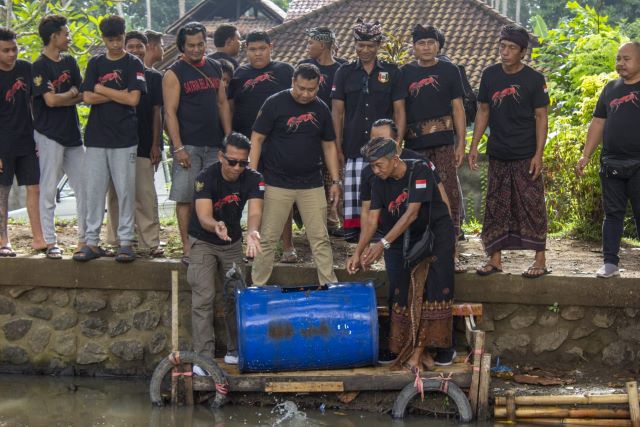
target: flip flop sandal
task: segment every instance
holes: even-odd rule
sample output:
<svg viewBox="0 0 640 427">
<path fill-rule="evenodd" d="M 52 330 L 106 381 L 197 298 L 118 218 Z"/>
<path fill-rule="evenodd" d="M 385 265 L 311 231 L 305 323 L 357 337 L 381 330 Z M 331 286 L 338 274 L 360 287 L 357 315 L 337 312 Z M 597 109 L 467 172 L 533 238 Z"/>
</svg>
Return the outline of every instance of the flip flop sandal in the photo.
<svg viewBox="0 0 640 427">
<path fill-rule="evenodd" d="M 189 266 L 190 260 L 189 255 L 183 255 L 180 260 L 183 265 L 187 267 Z"/>
<path fill-rule="evenodd" d="M 62 259 L 62 256 L 63 252 L 60 248 L 56 246 L 52 246 L 52 247 L 46 249 L 45 254 L 46 258 L 48 259 L 57 260 Z"/>
<path fill-rule="evenodd" d="M 500 273 L 504 270 L 488 263 L 483 266 L 484 267 L 478 268 L 476 269 L 476 273 L 481 276 L 487 276 L 496 273 Z M 488 270 L 485 270 L 488 268 L 486 267 L 492 267 Z"/>
<path fill-rule="evenodd" d="M 135 261 L 136 257 L 136 256 L 131 247 L 129 246 L 123 246 L 119 248 L 115 257 L 115 260 L 120 263 L 129 263 Z"/>
<path fill-rule="evenodd" d="M 455 270 L 454 270 L 456 274 L 466 273 L 467 272 L 467 268 L 465 266 L 464 267 L 460 261 L 456 261 L 455 264 Z"/>
<path fill-rule="evenodd" d="M 79 262 L 85 262 L 102 257 L 103 250 L 98 247 L 96 251 L 92 250 L 88 245 L 83 246 L 83 247 L 73 254 L 72 259 Z"/>
<path fill-rule="evenodd" d="M 551 274 L 551 270 L 550 270 L 545 267 L 539 267 L 531 266 L 521 273 L 524 278 L 535 279 L 541 277 L 545 275 Z M 532 271 L 535 271 L 540 273 L 538 274 L 532 273 Z"/>
<path fill-rule="evenodd" d="M 154 247 L 156 248 L 151 249 L 149 253 L 149 256 L 153 258 L 157 258 L 165 256 L 164 255 L 164 249 L 163 249 L 159 247 Z"/>
<path fill-rule="evenodd" d="M 0 248 L 0 257 L 16 257 L 16 252 L 14 252 L 10 246 L 3 246 L 1 247 Z"/>
<path fill-rule="evenodd" d="M 295 249 L 294 249 L 290 251 L 283 251 L 280 261 L 282 263 L 294 264 L 298 262 L 298 257 Z"/>
</svg>

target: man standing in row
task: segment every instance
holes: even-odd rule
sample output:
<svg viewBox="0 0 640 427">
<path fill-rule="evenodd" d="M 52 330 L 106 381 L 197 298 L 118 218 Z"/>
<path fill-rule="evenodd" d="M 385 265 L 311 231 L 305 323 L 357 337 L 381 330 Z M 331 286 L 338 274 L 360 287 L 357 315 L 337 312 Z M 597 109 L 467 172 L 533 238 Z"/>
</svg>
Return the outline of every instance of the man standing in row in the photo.
<svg viewBox="0 0 640 427">
<path fill-rule="evenodd" d="M 33 64 L 33 94 L 34 138 L 38 148 L 40 175 L 40 194 L 39 207 L 44 238 L 47 246 L 45 254 L 48 259 L 62 259 L 62 251 L 57 245 L 54 220 L 58 184 L 65 173 L 75 194 L 76 203 L 78 238 L 78 249 L 85 244 L 85 217 L 86 213 L 84 167 L 84 151 L 76 105 L 83 100 L 80 91 L 82 80 L 78 64 L 72 56 L 62 54 L 68 51 L 70 42 L 69 30 L 66 17 L 58 15 L 48 15 L 41 20 L 38 30 L 44 46 L 42 53 Z"/>
<path fill-rule="evenodd" d="M 213 35 L 214 47 L 215 45 L 217 51 L 207 57 L 218 60 L 220 59 L 224 59 L 230 62 L 233 66 L 234 70 L 238 68 L 239 64 L 236 58 L 240 52 L 241 40 L 240 34 L 235 26 L 228 24 L 221 24 L 216 29 Z"/>
<path fill-rule="evenodd" d="M 164 54 L 164 46 L 162 37 L 163 35 L 162 33 L 151 30 L 146 30 L 144 34 L 147 38 L 148 43 L 147 43 L 145 51 L 144 64 L 147 68 L 154 68 L 154 65 L 163 60 Z"/>
<path fill-rule="evenodd" d="M 331 97 L 331 91 L 335 74 L 340 66 L 347 61 L 340 58 L 334 58 L 334 53 L 336 40 L 334 32 L 329 27 L 316 27 L 306 31 L 307 39 L 307 52 L 309 59 L 302 60 L 300 63 L 309 63 L 317 66 L 321 74 L 320 86 L 317 97 L 325 102 L 330 109 L 332 108 Z M 327 224 L 330 234 L 341 237 L 343 236 L 343 231 L 340 227 L 340 217 L 341 205 L 335 209 L 331 209 L 328 213 Z M 329 200 L 331 185 L 331 177 L 326 165 L 323 169 L 325 192 L 326 196 Z"/>
<path fill-rule="evenodd" d="M 147 89 L 143 63 L 139 59 L 124 50 L 125 30 L 125 22 L 122 17 L 113 15 L 105 18 L 100 22 L 99 26 L 106 49 L 106 53 L 92 57 L 88 64 L 82 88 L 84 102 L 92 106 L 85 132 L 85 142 L 86 148 L 84 175 L 86 184 L 87 206 L 86 238 L 87 244 L 74 255 L 74 260 L 87 261 L 104 255 L 104 251 L 99 247 L 100 231 L 104 216 L 105 202 L 109 181 L 113 182 L 118 199 L 119 221 L 117 235 L 120 245 L 116 257 L 117 262 L 131 262 L 136 259 L 132 247 L 135 236 L 135 179 L 138 137 L 136 109 L 142 93 L 146 93 Z"/>
<path fill-rule="evenodd" d="M 369 140 L 369 132 L 374 121 L 383 118 L 393 118 L 398 128 L 399 135 L 404 135 L 406 122 L 405 111 L 405 102 L 406 92 L 403 88 L 400 71 L 396 65 L 378 60 L 377 54 L 383 39 L 382 28 L 378 22 L 364 22 L 359 18 L 354 30 L 355 48 L 358 59 L 342 66 L 336 73 L 332 90 L 332 114 L 340 165 L 345 168 L 344 215 L 345 238 L 351 242 L 357 242 L 360 226 L 360 206 L 359 193 L 360 173 L 366 164 L 359 151 Z"/>
<path fill-rule="evenodd" d="M 0 205 L 0 257 L 12 257 L 16 256 L 10 245 L 7 223 L 8 219 L 8 199 L 15 175 L 20 186 L 27 186 L 27 209 L 33 236 L 32 248 L 39 249 L 46 247 L 42 234 L 39 211 L 39 171 L 38 160 L 36 156 L 31 115 L 30 99 L 32 87 L 31 63 L 18 58 L 18 46 L 16 40 L 16 33 L 12 30 L 0 27 L 0 136 Z"/>
<path fill-rule="evenodd" d="M 523 63 L 529 41 L 529 35 L 524 28 L 508 24 L 501 29 L 499 45 L 501 63 L 488 67 L 483 71 L 478 98 L 479 105 L 469 157 L 469 165 L 472 170 L 477 170 L 478 144 L 488 124 L 490 129 L 487 151 L 489 158 L 488 185 L 485 214 L 481 236 L 489 261 L 476 270 L 480 276 L 502 271 L 501 250 L 535 250 L 535 261 L 521 274 L 528 278 L 536 278 L 548 273 L 545 256 L 547 221 L 542 174 L 543 151 L 546 141 L 548 126 L 547 109 L 549 102 L 544 76 Z"/>
<path fill-rule="evenodd" d="M 306 232 L 318 273 L 319 284 L 323 285 L 337 280 L 333 268 L 333 256 L 326 225 L 327 202 L 324 192 L 321 170 L 322 158 L 330 171 L 333 182 L 331 194 L 331 203 L 338 204 L 340 196 L 340 186 L 335 138 L 331 122 L 331 115 L 325 103 L 317 99 L 320 80 L 320 73 L 317 67 L 311 64 L 299 64 L 294 73 L 291 89 L 281 91 L 267 100 L 260 111 L 254 125 L 250 160 L 253 168 L 260 163 L 263 143 L 265 147 L 263 163 L 266 184 L 264 213 L 261 232 L 263 251 L 255 257 L 252 272 L 253 284 L 264 285 L 270 278 L 273 266 L 275 247 L 294 202 L 298 207 L 306 227 Z"/>
<path fill-rule="evenodd" d="M 603 141 L 603 147 L 600 160 L 601 166 L 600 178 L 602 189 L 602 199 L 605 216 L 602 228 L 603 240 L 603 265 L 596 273 L 597 277 L 606 278 L 620 275 L 618 255 L 628 201 L 631 202 L 636 229 L 640 239 L 640 143 L 638 139 L 637 126 L 640 121 L 640 42 L 630 42 L 622 45 L 618 51 L 616 59 L 616 69 L 620 78 L 609 82 L 602 91 L 593 115 L 582 156 L 577 165 L 577 172 L 581 176 L 597 146 Z"/>
<path fill-rule="evenodd" d="M 165 74 L 163 80 L 163 91 L 166 125 L 174 148 L 173 153 L 172 184 L 169 198 L 176 202 L 176 213 L 183 249 L 183 263 L 188 264 L 189 256 L 188 226 L 193 207 L 193 192 L 195 179 L 199 172 L 217 161 L 217 152 L 222 145 L 223 138 L 231 132 L 231 111 L 227 99 L 225 85 L 221 84 L 222 72 L 217 61 L 205 57 L 206 41 L 206 28 L 200 23 L 192 22 L 187 24 L 179 30 L 176 41 L 177 46 L 182 55 Z"/>
<path fill-rule="evenodd" d="M 406 99 L 407 131 L 405 138 L 405 146 L 420 153 L 434 163 L 447 193 L 456 236 L 460 235 L 460 194 L 458 184 L 457 169 L 462 163 L 464 157 L 466 128 L 463 100 L 464 91 L 461 77 L 457 66 L 447 61 L 440 60 L 437 56 L 440 50 L 439 41 L 439 30 L 432 26 L 424 26 L 417 24 L 412 32 L 414 52 L 416 60 L 402 67 L 403 85 L 408 94 Z M 456 270 L 461 268 L 456 258 Z"/>
<path fill-rule="evenodd" d="M 138 138 L 139 138 L 136 162 L 135 197 L 135 224 L 138 240 L 138 249 L 152 257 L 162 256 L 164 252 L 160 245 L 160 225 L 158 211 L 158 203 L 154 180 L 154 174 L 161 160 L 162 140 L 162 121 L 161 117 L 162 99 L 162 75 L 159 71 L 145 66 L 145 77 L 147 84 L 147 93 L 143 94 L 136 109 Z M 116 193 L 111 182 L 108 194 L 108 206 L 107 241 L 111 244 L 117 244 L 116 231 L 118 227 L 118 201 Z M 136 31 L 129 31 L 125 37 L 125 50 L 129 53 L 144 61 L 148 40 L 142 32 Z"/>
</svg>

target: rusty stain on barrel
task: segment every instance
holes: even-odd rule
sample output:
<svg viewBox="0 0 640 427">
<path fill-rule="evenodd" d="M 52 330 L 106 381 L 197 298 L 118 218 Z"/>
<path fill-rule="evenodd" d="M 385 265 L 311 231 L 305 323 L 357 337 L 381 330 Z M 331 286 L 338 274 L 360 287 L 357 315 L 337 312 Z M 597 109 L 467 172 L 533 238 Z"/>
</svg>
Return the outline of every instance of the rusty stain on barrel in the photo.
<svg viewBox="0 0 640 427">
<path fill-rule="evenodd" d="M 328 336 L 330 332 L 329 328 L 326 321 L 322 321 L 320 325 L 302 329 L 300 334 L 304 337 L 321 336 Z"/>
<path fill-rule="evenodd" d="M 287 339 L 293 337 L 294 333 L 293 327 L 290 322 L 282 321 L 273 321 L 268 323 L 268 334 L 269 338 L 278 340 L 279 339 Z"/>
</svg>

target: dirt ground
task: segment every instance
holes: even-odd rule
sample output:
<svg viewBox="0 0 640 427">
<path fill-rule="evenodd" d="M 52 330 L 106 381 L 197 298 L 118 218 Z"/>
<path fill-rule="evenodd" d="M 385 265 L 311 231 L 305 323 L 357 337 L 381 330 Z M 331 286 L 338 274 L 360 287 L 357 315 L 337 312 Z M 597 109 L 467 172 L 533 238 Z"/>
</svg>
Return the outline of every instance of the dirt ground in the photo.
<svg viewBox="0 0 640 427">
<path fill-rule="evenodd" d="M 547 264 L 555 274 L 566 276 L 582 275 L 592 276 L 602 263 L 602 253 L 600 243 L 577 240 L 549 238 L 547 249 Z M 479 235 L 467 235 L 466 241 L 460 242 L 459 250 L 462 263 L 471 270 L 486 261 Z M 12 246 L 19 256 L 25 256 L 38 254 L 31 247 L 31 233 L 28 225 L 20 224 L 9 224 L 9 230 Z M 620 266 L 624 277 L 640 278 L 640 246 L 623 244 L 620 254 Z M 504 251 L 503 256 L 503 271 L 508 274 L 520 274 L 533 260 L 533 251 Z M 170 258 L 178 258 L 182 255 L 175 225 L 166 225 L 161 228 L 161 241 L 165 249 L 165 255 Z M 75 246 L 76 226 L 64 222 L 56 227 L 60 246 L 66 255 L 71 255 Z M 338 268 L 344 268 L 346 260 L 353 252 L 355 245 L 346 243 L 341 239 L 332 237 L 332 246 L 334 250 L 334 265 Z M 311 265 L 312 257 L 304 231 L 294 231 L 294 241 L 299 257 L 299 265 Z M 374 265 L 373 269 L 385 269 L 382 261 Z M 105 229 L 103 226 L 103 238 Z"/>
</svg>

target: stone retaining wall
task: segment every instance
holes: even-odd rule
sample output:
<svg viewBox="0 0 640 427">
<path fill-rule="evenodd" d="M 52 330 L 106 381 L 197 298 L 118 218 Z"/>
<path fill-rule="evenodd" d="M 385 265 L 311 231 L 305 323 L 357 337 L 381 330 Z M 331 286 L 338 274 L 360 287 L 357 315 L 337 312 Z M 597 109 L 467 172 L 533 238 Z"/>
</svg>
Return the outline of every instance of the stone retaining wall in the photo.
<svg viewBox="0 0 640 427">
<path fill-rule="evenodd" d="M 150 375 L 160 359 L 167 355 L 171 347 L 171 317 L 169 291 L 123 291 L 85 290 L 31 287 L 0 287 L 0 371 L 78 374 Z M 180 292 L 181 348 L 188 348 L 190 341 L 190 292 Z"/>
<path fill-rule="evenodd" d="M 180 349 L 189 349 L 191 340 L 190 293 L 185 278 L 185 268 L 175 261 L 140 261 L 126 266 L 117 265 L 111 260 L 100 259 L 83 266 L 68 260 L 52 262 L 42 259 L 17 258 L 0 260 L 0 372 L 88 374 L 150 375 L 158 362 L 171 350 L 170 271 L 180 270 Z M 482 278 L 470 273 L 456 276 L 456 297 L 458 301 L 483 303 L 485 312 L 479 327 L 487 332 L 486 349 L 508 363 L 589 363 L 640 368 L 640 282 L 633 279 L 602 280 L 582 277 L 546 276 L 533 282 L 514 275 L 498 275 Z M 313 283 L 316 279 L 315 268 L 278 266 L 274 270 L 273 282 L 283 284 Z M 371 272 L 366 275 L 350 276 L 343 271 L 336 271 L 340 281 L 375 280 L 379 301 L 382 305 L 387 294 L 385 272 Z M 217 351 L 224 355 L 221 307 L 216 308 Z"/>
<path fill-rule="evenodd" d="M 640 308 L 603 308 L 578 306 L 498 304 L 484 304 L 485 316 L 478 326 L 487 332 L 486 338 L 487 348 L 492 355 L 499 356 L 512 363 L 548 362 L 552 365 L 559 362 L 572 363 L 593 363 L 614 366 L 640 367 Z"/>
</svg>

